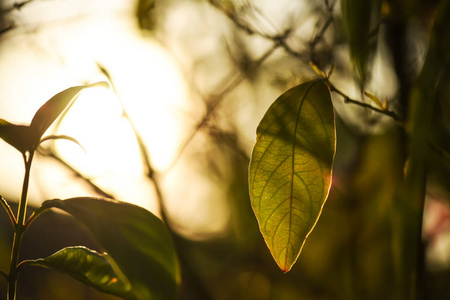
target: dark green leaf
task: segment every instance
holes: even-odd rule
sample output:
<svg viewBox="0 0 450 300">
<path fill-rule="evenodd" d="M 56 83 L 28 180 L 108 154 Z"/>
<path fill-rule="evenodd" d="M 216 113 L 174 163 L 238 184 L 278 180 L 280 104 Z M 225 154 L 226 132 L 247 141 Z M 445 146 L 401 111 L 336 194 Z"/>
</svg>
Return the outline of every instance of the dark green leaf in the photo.
<svg viewBox="0 0 450 300">
<path fill-rule="evenodd" d="M 341 4 L 342 12 L 342 16 L 349 39 L 350 55 L 354 65 L 358 73 L 360 81 L 364 82 L 365 78 L 367 63 L 371 49 L 371 31 L 375 29 L 379 24 L 380 20 L 381 0 L 343 0 Z M 377 41 L 374 38 L 372 41 Z"/>
<path fill-rule="evenodd" d="M 3 119 L 0 119 L 0 137 L 9 144 L 14 147 L 22 153 L 24 153 L 31 148 L 32 142 L 30 138 L 30 130 L 29 126 L 17 125 L 10 123 Z"/>
<path fill-rule="evenodd" d="M 75 217 L 89 229 L 95 238 L 115 262 L 117 276 L 124 276 L 124 281 L 130 282 L 132 291 L 136 298 L 140 300 L 155 299 L 175 299 L 179 280 L 179 273 L 177 257 L 172 239 L 165 225 L 155 215 L 140 207 L 126 203 L 102 199 L 82 197 L 63 200 L 50 200 L 43 203 L 43 208 L 55 207 L 63 210 Z"/>
<path fill-rule="evenodd" d="M 111 294 L 127 299 L 136 299 L 132 293 L 129 284 L 128 286 L 118 278 L 107 259 L 107 254 L 101 254 L 83 247 L 67 247 L 46 258 L 24 261 L 27 264 L 40 266 L 56 270 L 71 276 L 76 279 L 103 292 Z"/>
<path fill-rule="evenodd" d="M 299 255 L 307 237 L 315 226 L 328 195 L 331 184 L 331 175 L 335 149 L 335 131 L 334 114 L 329 92 L 326 85 L 320 79 L 302 84 L 287 91 L 276 100 L 268 110 L 257 128 L 257 140 L 252 153 L 249 172 L 249 184 L 252 206 L 258 220 L 260 228 L 267 245 L 279 267 L 285 272 L 289 271 Z"/>
</svg>

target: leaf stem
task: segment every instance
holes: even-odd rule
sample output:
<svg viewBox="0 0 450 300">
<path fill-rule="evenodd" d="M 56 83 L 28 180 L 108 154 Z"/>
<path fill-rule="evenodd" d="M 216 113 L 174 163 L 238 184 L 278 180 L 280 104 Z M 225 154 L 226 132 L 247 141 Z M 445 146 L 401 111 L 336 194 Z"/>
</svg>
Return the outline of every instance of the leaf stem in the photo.
<svg viewBox="0 0 450 300">
<path fill-rule="evenodd" d="M 326 83 L 328 86 L 330 90 L 330 92 L 334 92 L 338 94 L 342 97 L 344 98 L 344 102 L 360 106 L 385 115 L 390 117 L 396 121 L 399 125 L 403 127 L 403 120 L 398 114 L 393 111 L 386 109 L 380 109 L 369 104 L 351 98 L 344 93 L 333 85 L 329 80 L 328 78 L 324 78 Z"/>
<path fill-rule="evenodd" d="M 5 209 L 8 214 L 9 217 L 14 227 L 17 222 L 13 212 L 7 201 L 0 195 L 0 201 L 2 205 Z"/>
<path fill-rule="evenodd" d="M 40 215 L 49 210 L 49 208 L 47 207 L 42 207 L 41 205 L 41 207 L 34 211 L 32 214 L 24 224 L 25 230 L 26 231 L 29 227 Z"/>
<path fill-rule="evenodd" d="M 18 270 L 17 268 L 19 260 L 19 254 L 23 235 L 26 229 L 25 224 L 25 220 L 27 203 L 27 199 L 29 183 L 31 167 L 34 151 L 23 153 L 23 157 L 25 166 L 25 172 L 21 200 L 19 204 L 17 221 L 15 225 L 15 228 L 13 244 L 11 255 L 10 267 L 10 271 L 8 277 L 8 293 L 7 300 L 16 300 L 16 291 Z"/>
</svg>

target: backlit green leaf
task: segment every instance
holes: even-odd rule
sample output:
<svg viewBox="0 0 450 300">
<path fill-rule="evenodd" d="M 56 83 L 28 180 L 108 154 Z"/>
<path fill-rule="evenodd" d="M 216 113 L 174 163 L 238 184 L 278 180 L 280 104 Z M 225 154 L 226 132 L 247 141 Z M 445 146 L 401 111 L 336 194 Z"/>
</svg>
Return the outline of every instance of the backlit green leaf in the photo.
<svg viewBox="0 0 450 300">
<path fill-rule="evenodd" d="M 104 82 L 99 82 L 87 85 L 75 86 L 67 89 L 59 93 L 54 96 L 43 105 L 39 109 L 36 113 L 31 122 L 30 126 L 33 132 L 33 136 L 38 140 L 39 140 L 48 128 L 68 105 L 78 94 L 81 91 L 86 88 L 97 87 L 101 86 L 104 87 L 109 87 L 108 83 Z"/>
<path fill-rule="evenodd" d="M 136 299 L 132 293 L 129 285 L 127 285 L 119 279 L 106 259 L 107 255 L 96 252 L 83 247 L 67 247 L 46 258 L 34 260 L 25 261 L 26 264 L 40 266 L 56 270 L 71 276 L 76 279 L 103 292 L 111 294 L 127 299 Z"/>
<path fill-rule="evenodd" d="M 113 267 L 118 277 L 123 281 L 131 283 L 131 290 L 136 299 L 142 300 L 175 299 L 179 280 L 179 273 L 178 262 L 173 242 L 169 233 L 163 222 L 147 210 L 131 204 L 103 199 L 81 197 L 64 200 L 48 200 L 43 203 L 43 209 L 55 207 L 65 211 L 73 216 L 88 228 L 98 242 L 114 262 Z"/>
<path fill-rule="evenodd" d="M 41 142 L 41 137 L 49 127 L 73 99 L 77 96 L 79 92 L 86 88 L 101 86 L 104 87 L 109 87 L 108 83 L 104 82 L 99 82 L 94 84 L 71 87 L 57 94 L 40 107 L 34 116 L 29 126 L 17 125 L 10 123 L 3 119 L 0 119 L 0 137 L 22 153 L 35 150 Z"/>
<path fill-rule="evenodd" d="M 289 271 L 299 255 L 307 237 L 315 226 L 328 195 L 331 184 L 331 177 L 335 148 L 335 132 L 334 113 L 328 88 L 322 81 L 316 80 L 302 84 L 287 91 L 276 100 L 268 110 L 257 128 L 257 140 L 252 153 L 249 171 L 249 187 L 252 206 L 259 223 L 260 229 L 268 247 L 278 266 L 285 272 Z"/>
</svg>

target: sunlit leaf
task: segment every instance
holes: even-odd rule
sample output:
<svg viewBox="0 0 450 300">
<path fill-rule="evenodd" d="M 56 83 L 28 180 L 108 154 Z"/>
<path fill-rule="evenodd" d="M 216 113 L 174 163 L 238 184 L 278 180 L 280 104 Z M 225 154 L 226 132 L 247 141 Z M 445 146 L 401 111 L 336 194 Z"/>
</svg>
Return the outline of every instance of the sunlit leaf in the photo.
<svg viewBox="0 0 450 300">
<path fill-rule="evenodd" d="M 78 94 L 82 89 L 93 87 L 109 87 L 108 82 L 99 82 L 94 84 L 71 87 L 57 94 L 39 108 L 32 120 L 30 126 L 17 125 L 7 122 L 6 120 L 0 119 L 0 137 L 18 150 L 23 153 L 35 150 L 41 141 L 41 137 L 49 127 L 68 105 Z"/>
<path fill-rule="evenodd" d="M 59 93 L 54 96 L 43 105 L 39 109 L 36 113 L 31 122 L 30 127 L 32 128 L 33 136 L 37 140 L 36 143 L 39 143 L 39 141 L 42 136 L 48 128 L 68 105 L 77 95 L 81 91 L 86 88 L 97 87 L 109 87 L 108 83 L 104 82 L 100 82 L 92 84 L 72 87 L 65 90 Z"/>
<path fill-rule="evenodd" d="M 268 110 L 257 128 L 257 140 L 252 153 L 249 172 L 249 186 L 252 206 L 259 223 L 260 229 L 268 247 L 279 267 L 285 272 L 289 271 L 299 255 L 307 237 L 315 226 L 328 195 L 331 184 L 331 175 L 335 149 L 335 131 L 334 114 L 329 92 L 323 81 L 317 80 L 302 84 L 287 91 L 276 100 Z"/>
<path fill-rule="evenodd" d="M 46 258 L 25 261 L 26 264 L 40 266 L 55 270 L 69 275 L 78 280 L 103 292 L 115 295 L 127 299 L 136 299 L 132 293 L 129 286 L 120 280 L 117 276 L 106 258 L 107 254 L 101 254 L 83 247 L 67 247 Z"/>
<path fill-rule="evenodd" d="M 343 19 L 349 40 L 350 53 L 353 63 L 361 81 L 364 81 L 366 73 L 367 62 L 370 54 L 371 46 L 376 39 L 371 39 L 371 31 L 378 26 L 380 21 L 381 1 L 379 0 L 343 0 L 341 4 L 342 14 Z"/>
<path fill-rule="evenodd" d="M 175 299 L 179 280 L 179 273 L 177 257 L 172 239 L 166 227 L 161 220 L 145 209 L 131 204 L 103 199 L 82 197 L 63 200 L 48 200 L 43 203 L 43 208 L 55 207 L 65 211 L 73 216 L 87 227 L 98 242 L 110 256 L 115 263 L 114 269 L 119 278 L 130 283 L 132 292 L 137 299 Z"/>
</svg>

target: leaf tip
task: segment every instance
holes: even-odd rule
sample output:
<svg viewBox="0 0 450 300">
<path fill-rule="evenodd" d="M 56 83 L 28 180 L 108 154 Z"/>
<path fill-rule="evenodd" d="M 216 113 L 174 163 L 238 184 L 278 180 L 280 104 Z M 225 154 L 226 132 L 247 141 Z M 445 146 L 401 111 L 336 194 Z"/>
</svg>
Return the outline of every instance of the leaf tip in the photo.
<svg viewBox="0 0 450 300">
<path fill-rule="evenodd" d="M 95 87 L 100 87 L 109 89 L 110 88 L 110 84 L 108 82 L 104 81 L 99 81 L 101 82 L 98 82 L 87 85 L 88 88 Z"/>
</svg>

